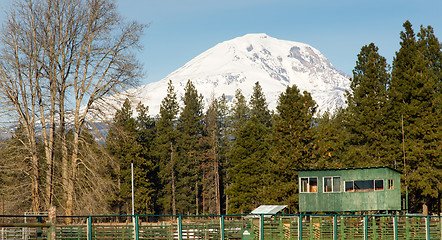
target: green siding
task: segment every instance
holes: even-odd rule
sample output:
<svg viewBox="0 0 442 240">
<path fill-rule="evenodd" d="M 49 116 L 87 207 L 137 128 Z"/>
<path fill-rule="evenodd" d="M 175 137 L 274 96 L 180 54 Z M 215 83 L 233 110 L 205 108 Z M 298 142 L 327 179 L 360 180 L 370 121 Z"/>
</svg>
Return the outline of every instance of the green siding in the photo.
<svg viewBox="0 0 442 240">
<path fill-rule="evenodd" d="M 298 180 L 302 177 L 318 177 L 318 193 L 299 193 L 299 212 L 332 212 L 355 211 L 388 210 L 401 210 L 400 174 L 400 172 L 387 167 L 376 167 L 372 168 L 339 169 L 325 170 L 298 170 Z M 383 180 L 384 190 L 363 192 L 345 192 L 345 181 L 353 181 L 356 180 Z M 341 192 L 323 193 L 323 177 L 341 177 Z M 388 179 L 393 179 L 394 185 L 392 190 L 388 189 Z"/>
</svg>

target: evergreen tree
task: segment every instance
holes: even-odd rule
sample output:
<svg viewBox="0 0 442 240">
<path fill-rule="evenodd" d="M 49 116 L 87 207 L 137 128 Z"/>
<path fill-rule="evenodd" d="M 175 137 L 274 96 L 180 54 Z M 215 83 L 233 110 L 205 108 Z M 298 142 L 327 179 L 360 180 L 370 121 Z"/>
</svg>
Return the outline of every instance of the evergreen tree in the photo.
<svg viewBox="0 0 442 240">
<path fill-rule="evenodd" d="M 227 108 L 225 95 L 223 95 L 220 100 L 213 99 L 205 115 L 204 136 L 201 142 L 202 154 L 201 159 L 202 181 L 203 214 L 221 214 L 222 204 L 222 193 L 223 189 L 222 185 L 223 173 L 222 164 L 225 159 L 226 149 L 228 143 L 225 136 L 226 132 L 226 118 Z"/>
<path fill-rule="evenodd" d="M 194 213 L 198 214 L 200 207 L 201 182 L 200 175 L 200 157 L 201 151 L 199 143 L 203 135 L 203 97 L 197 93 L 196 89 L 192 82 L 189 80 L 185 88 L 185 93 L 182 99 L 184 104 L 178 122 L 179 139 L 178 142 L 178 155 L 179 159 L 176 163 L 177 175 L 177 211 L 181 214 Z"/>
<path fill-rule="evenodd" d="M 256 82 L 254 87 L 253 90 L 250 101 L 250 113 L 252 117 L 256 117 L 258 121 L 268 128 L 272 127 L 271 126 L 272 117 L 269 110 L 268 109 L 268 104 L 266 101 L 266 99 L 259 82 Z"/>
<path fill-rule="evenodd" d="M 313 168 L 341 168 L 345 166 L 345 163 L 341 159 L 346 159 L 345 155 L 351 147 L 346 144 L 345 140 L 349 139 L 348 132 L 344 126 L 344 109 L 339 109 L 333 114 L 326 112 L 314 120 L 316 124 L 312 127 L 315 135 L 314 139 L 313 156 L 314 161 Z"/>
<path fill-rule="evenodd" d="M 134 186 L 136 194 L 135 209 L 137 213 L 153 213 L 154 207 L 152 199 L 155 191 L 154 179 L 155 173 L 155 167 L 148 153 L 150 148 L 152 135 L 147 134 L 152 128 L 147 117 L 147 108 L 139 104 L 138 110 L 141 111 L 139 115 L 141 117 L 140 122 L 133 117 L 133 112 L 129 99 L 126 99 L 121 109 L 116 112 L 113 122 L 106 138 L 106 147 L 109 153 L 117 159 L 119 168 L 114 173 L 117 179 L 118 193 L 112 204 L 118 209 L 119 214 L 131 214 L 131 162 L 134 166 Z M 146 127 L 146 129 L 140 129 L 140 127 Z"/>
<path fill-rule="evenodd" d="M 388 67 L 385 58 L 379 55 L 378 48 L 372 43 L 363 47 L 358 55 L 358 59 L 354 68 L 352 81 L 350 87 L 352 94 L 348 93 L 347 100 L 348 106 L 345 112 L 346 116 L 345 121 L 345 129 L 349 134 L 346 144 L 348 146 L 346 156 L 344 160 L 346 166 L 371 166 L 388 165 L 394 168 L 394 163 L 396 159 L 392 159 L 386 146 L 388 139 L 385 126 L 387 121 L 387 87 L 390 81 L 390 76 L 388 72 Z"/>
<path fill-rule="evenodd" d="M 390 103 L 390 112 L 392 120 L 389 124 L 390 129 L 390 137 L 396 141 L 394 152 L 398 159 L 404 159 L 400 166 L 405 174 L 405 184 L 410 186 L 410 199 L 415 202 L 421 202 L 426 210 L 428 205 L 431 211 L 438 211 L 437 202 L 441 195 L 442 185 L 438 179 L 442 179 L 441 166 L 442 159 L 440 148 L 441 136 L 440 97 L 441 75 L 441 45 L 435 36 L 431 27 L 426 28 L 422 27 L 417 40 L 410 22 L 404 22 L 405 31 L 401 32 L 401 48 L 396 54 L 393 64 L 392 78 L 389 91 Z M 412 211 L 419 211 L 415 207 Z"/>
<path fill-rule="evenodd" d="M 269 158 L 268 129 L 255 117 L 250 118 L 238 133 L 232 148 L 230 159 L 229 177 L 230 183 L 227 190 L 229 197 L 229 202 L 228 213 L 248 213 L 261 204 L 265 204 L 270 192 L 270 185 L 268 172 L 269 168 Z"/>
<path fill-rule="evenodd" d="M 240 89 L 237 89 L 235 93 L 235 97 L 233 100 L 233 104 L 231 110 L 231 115 L 227 116 L 225 107 L 223 115 L 228 117 L 226 119 L 227 124 L 226 129 L 225 136 L 228 146 L 226 150 L 226 157 L 224 163 L 224 175 L 225 177 L 223 183 L 224 189 L 229 189 L 231 182 L 230 174 L 235 171 L 232 170 L 233 166 L 231 161 L 233 152 L 232 146 L 240 134 L 240 130 L 244 127 L 246 122 L 250 119 L 250 110 L 247 104 L 246 98 L 245 98 Z M 228 191 L 225 191 L 225 204 L 226 212 L 230 212 L 229 207 L 230 197 Z"/>
<path fill-rule="evenodd" d="M 138 115 L 136 121 L 137 139 L 137 143 L 141 145 L 142 150 L 139 154 L 141 159 L 134 168 L 134 182 L 136 191 L 135 194 L 135 209 L 137 214 L 154 214 L 157 208 L 156 203 L 157 199 L 158 183 L 157 175 L 158 171 L 158 167 L 153 151 L 155 144 L 155 138 L 156 134 L 155 121 L 148 115 L 148 107 L 140 103 L 137 105 L 137 111 Z"/>
<path fill-rule="evenodd" d="M 245 98 L 240 89 L 237 89 L 235 93 L 235 97 L 233 101 L 232 112 L 231 117 L 230 115 L 231 130 L 231 134 L 232 134 L 234 138 L 236 134 L 235 132 L 239 132 L 239 131 L 245 124 L 250 117 L 250 110 L 248 106 L 247 107 L 247 102 Z"/>
<path fill-rule="evenodd" d="M 308 92 L 300 93 L 297 87 L 294 84 L 292 87 L 288 86 L 285 91 L 279 96 L 272 137 L 272 150 L 273 172 L 272 178 L 275 182 L 275 188 L 272 193 L 273 200 L 279 203 L 288 203 L 291 211 L 295 210 L 297 205 L 296 197 L 297 185 L 297 177 L 296 169 L 303 169 L 312 167 L 313 157 L 313 152 L 314 134 L 312 129 L 313 119 L 316 109 L 316 104 Z"/>
<path fill-rule="evenodd" d="M 170 82 L 169 80 L 167 94 L 160 106 L 160 115 L 156 125 L 156 131 L 157 135 L 155 139 L 155 153 L 159 167 L 159 180 L 158 178 L 160 192 L 158 198 L 159 212 L 165 214 L 171 214 L 176 215 L 176 181 L 177 175 L 176 171 L 177 151 L 177 142 L 178 134 L 176 126 L 177 124 L 177 118 L 179 107 L 176 94 L 171 80 Z"/>
<path fill-rule="evenodd" d="M 126 99 L 121 109 L 116 111 L 112 125 L 108 132 L 106 139 L 106 147 L 109 153 L 117 160 L 119 168 L 114 172 L 117 182 L 118 190 L 116 198 L 112 203 L 118 210 L 118 214 L 131 214 L 131 166 L 131 162 L 135 162 L 138 157 L 138 152 L 141 151 L 141 147 L 136 142 L 136 122 L 133 117 L 133 111 L 130 105 L 130 101 Z"/>
<path fill-rule="evenodd" d="M 270 187 L 269 172 L 270 168 L 269 153 L 269 134 L 272 121 L 272 117 L 268 109 L 266 100 L 258 81 L 254 87 L 254 91 L 250 100 L 250 104 L 251 108 L 249 112 L 241 93 L 237 91 L 236 97 L 237 101 L 233 108 L 233 112 L 234 140 L 229 160 L 229 168 L 228 172 L 229 178 L 229 184 L 227 190 L 228 198 L 228 213 L 237 213 L 248 212 L 261 204 L 266 203 L 270 196 Z"/>
</svg>

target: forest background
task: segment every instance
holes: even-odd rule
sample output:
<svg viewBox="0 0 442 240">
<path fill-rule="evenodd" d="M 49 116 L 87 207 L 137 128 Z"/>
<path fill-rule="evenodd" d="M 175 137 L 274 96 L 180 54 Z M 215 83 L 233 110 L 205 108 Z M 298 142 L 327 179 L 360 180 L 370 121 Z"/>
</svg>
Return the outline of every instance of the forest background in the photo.
<svg viewBox="0 0 442 240">
<path fill-rule="evenodd" d="M 45 211 L 55 205 L 59 214 L 70 215 L 99 214 L 131 214 L 131 162 L 135 166 L 135 214 L 207 214 L 248 213 L 260 204 L 285 204 L 291 214 L 297 212 L 298 169 L 388 166 L 402 171 L 402 192 L 408 187 L 410 212 L 421 212 L 423 208 L 434 213 L 442 213 L 441 101 L 442 57 L 441 44 L 435 36 L 431 26 L 421 27 L 416 34 L 410 22 L 406 21 L 400 34 L 400 46 L 390 67 L 373 42 L 362 47 L 353 71 L 351 91 L 347 93 L 347 108 L 331 113 L 316 114 L 316 105 L 308 92 L 301 93 L 296 86 L 289 86 L 279 97 L 276 111 L 270 111 L 259 82 L 255 84 L 251 98 L 246 100 L 238 88 L 233 104 L 228 106 L 226 98 L 214 99 L 206 107 L 190 79 L 185 88 L 185 95 L 179 99 L 174 91 L 173 78 L 169 83 L 168 93 L 162 102 L 158 116 L 149 115 L 148 107 L 126 100 L 118 110 L 111 122 L 90 122 L 90 114 L 108 106 L 96 106 L 103 97 L 136 85 L 142 71 L 134 56 L 145 26 L 134 22 L 124 22 L 119 16 L 113 3 L 106 0 L 80 1 L 76 0 L 43 1 L 23 0 L 13 8 L 0 34 L 0 91 L 3 115 L 17 121 L 11 137 L 3 138 L 0 147 L 0 194 L 5 203 L 4 212 L 10 214 Z M 96 141 L 97 127 L 109 129 L 104 143 Z"/>
</svg>

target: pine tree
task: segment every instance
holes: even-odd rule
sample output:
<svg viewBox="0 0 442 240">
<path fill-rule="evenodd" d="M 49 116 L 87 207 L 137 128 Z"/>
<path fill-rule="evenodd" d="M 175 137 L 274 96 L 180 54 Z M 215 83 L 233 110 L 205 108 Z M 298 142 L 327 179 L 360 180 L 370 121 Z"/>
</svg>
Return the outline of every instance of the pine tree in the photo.
<svg viewBox="0 0 442 240">
<path fill-rule="evenodd" d="M 225 95 L 219 100 L 213 98 L 205 115 L 204 136 L 201 142 L 202 154 L 201 159 L 202 181 L 203 214 L 221 214 L 222 202 L 222 180 L 223 178 L 222 163 L 225 158 L 227 143 L 223 135 L 226 134 L 226 116 L 225 114 L 227 109 Z"/>
<path fill-rule="evenodd" d="M 229 198 L 229 204 L 228 213 L 248 213 L 260 205 L 266 203 L 265 200 L 270 192 L 270 185 L 268 173 L 269 165 L 268 129 L 255 117 L 250 118 L 238 133 L 231 152 L 230 159 L 229 177 L 230 183 L 227 190 Z"/>
<path fill-rule="evenodd" d="M 344 126 L 344 109 L 338 109 L 333 115 L 327 112 L 316 118 L 313 130 L 315 135 L 313 149 L 313 162 L 312 168 L 341 168 L 345 166 L 345 163 L 341 159 L 346 159 L 345 155 L 351 147 L 344 140 L 349 139 L 348 132 Z"/>
<path fill-rule="evenodd" d="M 234 144 L 240 133 L 240 130 L 244 127 L 246 122 L 250 119 L 250 110 L 247 104 L 246 98 L 245 98 L 240 89 L 237 89 L 235 93 L 235 97 L 233 100 L 233 104 L 231 110 L 231 114 L 228 115 L 226 114 L 228 110 L 224 106 L 224 116 L 227 116 L 226 121 L 227 125 L 226 128 L 225 137 L 227 142 L 226 157 L 224 163 L 224 178 L 223 185 L 225 190 L 225 204 L 226 212 L 230 212 L 229 207 L 230 197 L 228 191 L 230 185 L 232 181 L 230 175 L 230 174 L 234 172 L 232 162 L 231 162 L 233 150 L 232 146 Z"/>
<path fill-rule="evenodd" d="M 390 103 L 390 112 L 392 120 L 389 124 L 390 130 L 390 137 L 395 140 L 395 154 L 403 160 L 400 166 L 405 174 L 405 184 L 410 186 L 410 197 L 412 201 L 422 203 L 425 209 L 428 205 L 431 211 L 438 211 L 436 204 L 442 192 L 442 185 L 437 179 L 442 178 L 441 167 L 441 151 L 440 147 L 441 137 L 440 96 L 441 68 L 441 45 L 435 36 L 431 27 L 426 28 L 422 27 L 417 40 L 410 22 L 404 22 L 405 31 L 401 32 L 401 48 L 396 54 L 393 64 L 392 79 L 389 91 Z M 411 210 L 417 211 L 419 209 L 415 208 Z"/>
<path fill-rule="evenodd" d="M 184 105 L 180 114 L 178 121 L 179 140 L 178 141 L 178 161 L 176 162 L 177 174 L 177 211 L 182 214 L 193 213 L 199 214 L 200 204 L 201 185 L 200 172 L 200 157 L 201 151 L 199 143 L 203 135 L 203 99 L 202 95 L 199 95 L 193 83 L 189 80 L 185 88 L 185 93 L 182 99 Z"/>
<path fill-rule="evenodd" d="M 250 101 L 251 108 L 249 112 L 241 93 L 237 91 L 237 101 L 233 109 L 234 140 L 229 160 L 229 168 L 228 172 L 229 178 L 229 184 L 227 189 L 227 193 L 229 197 L 228 213 L 242 213 L 251 211 L 254 208 L 266 202 L 269 197 L 270 190 L 269 171 L 270 166 L 269 155 L 269 134 L 272 121 L 272 117 L 268 109 L 266 100 L 259 82 L 256 82 Z"/>
<path fill-rule="evenodd" d="M 131 162 L 138 162 L 138 153 L 142 150 L 140 145 L 136 144 L 136 121 L 133 117 L 133 111 L 129 99 L 126 99 L 121 109 L 116 111 L 112 125 L 108 132 L 106 139 L 106 147 L 109 153 L 117 159 L 118 165 L 119 167 L 114 174 L 117 178 L 118 192 L 113 204 L 116 207 L 119 214 L 131 214 Z"/>
<path fill-rule="evenodd" d="M 390 81 L 390 76 L 388 72 L 388 67 L 385 58 L 379 55 L 378 48 L 372 43 L 362 47 L 361 51 L 358 55 L 358 59 L 354 68 L 352 81 L 350 87 L 352 91 L 348 95 L 347 100 L 348 106 L 345 112 L 346 116 L 344 126 L 349 135 L 346 145 L 348 146 L 346 156 L 344 160 L 346 166 L 373 166 L 387 165 L 394 167 L 394 163 L 396 159 L 392 158 L 388 151 L 385 147 L 388 140 L 385 127 L 387 120 L 387 87 Z"/>
<path fill-rule="evenodd" d="M 250 101 L 250 115 L 257 118 L 257 120 L 265 126 L 269 128 L 271 124 L 272 117 L 269 110 L 268 109 L 268 104 L 266 101 L 266 99 L 259 82 L 256 82 L 254 87 L 253 90 Z"/>
<path fill-rule="evenodd" d="M 230 116 L 231 132 L 232 136 L 235 137 L 236 132 L 238 132 L 245 124 L 250 117 L 250 110 L 247 104 L 247 102 L 245 98 L 240 89 L 237 89 L 235 93 L 235 97 L 233 100 L 232 112 Z"/>
<path fill-rule="evenodd" d="M 176 206 L 176 181 L 177 175 L 176 171 L 177 151 L 177 143 L 178 133 L 176 128 L 177 122 L 177 118 L 179 107 L 176 94 L 171 80 L 170 82 L 169 80 L 167 94 L 160 106 L 160 115 L 156 125 L 156 131 L 157 135 L 155 139 L 155 154 L 159 167 L 158 182 L 159 188 L 158 205 L 160 213 L 177 215 Z"/>
<path fill-rule="evenodd" d="M 137 139 L 137 143 L 141 145 L 142 152 L 140 152 L 140 160 L 134 168 L 134 182 L 136 191 L 135 194 L 135 210 L 137 214 L 154 214 L 156 210 L 157 193 L 158 181 L 157 177 L 158 171 L 158 166 L 154 156 L 153 151 L 155 144 L 154 142 L 156 134 L 155 121 L 148 115 L 148 107 L 140 103 L 139 103 L 136 110 L 138 114 L 136 121 Z"/>
<path fill-rule="evenodd" d="M 314 134 L 312 129 L 313 119 L 316 109 L 316 104 L 308 92 L 300 93 L 297 87 L 294 84 L 292 87 L 288 86 L 285 91 L 279 96 L 277 108 L 277 113 L 275 116 L 272 138 L 272 150 L 273 174 L 272 178 L 275 182 L 275 187 L 272 193 L 273 200 L 279 203 L 288 203 L 290 207 L 290 212 L 296 209 L 297 203 L 296 199 L 297 183 L 297 177 L 296 169 L 310 168 L 313 161 L 313 146 Z"/>
<path fill-rule="evenodd" d="M 156 168 L 152 160 L 152 157 L 148 154 L 151 147 L 153 133 L 150 132 L 153 128 L 151 121 L 147 116 L 147 108 L 142 105 L 138 106 L 140 119 L 134 119 L 133 112 L 129 99 L 126 99 L 121 109 L 116 112 L 113 122 L 106 138 L 106 147 L 109 153 L 116 158 L 119 166 L 115 174 L 117 180 L 118 192 L 116 198 L 113 203 L 116 208 L 117 206 L 119 214 L 131 214 L 131 165 L 133 162 L 134 168 L 134 189 L 136 193 L 135 204 L 135 209 L 137 213 L 153 213 L 154 207 L 152 199 L 155 194 L 155 179 L 154 179 Z"/>
</svg>

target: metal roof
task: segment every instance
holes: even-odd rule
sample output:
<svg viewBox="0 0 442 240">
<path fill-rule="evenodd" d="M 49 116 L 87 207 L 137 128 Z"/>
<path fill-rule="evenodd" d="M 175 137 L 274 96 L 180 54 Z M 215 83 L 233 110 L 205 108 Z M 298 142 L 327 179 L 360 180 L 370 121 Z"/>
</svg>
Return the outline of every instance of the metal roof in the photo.
<svg viewBox="0 0 442 240">
<path fill-rule="evenodd" d="M 252 211 L 251 214 L 275 214 L 282 210 L 283 209 L 287 207 L 287 205 L 262 205 Z"/>
<path fill-rule="evenodd" d="M 387 168 L 391 170 L 395 171 L 402 174 L 402 172 L 398 170 L 388 166 L 375 166 L 373 167 L 357 167 L 341 168 L 337 168 L 319 169 L 298 169 L 295 171 L 328 171 L 345 170 L 353 170 L 368 169 L 372 169 Z"/>
</svg>

